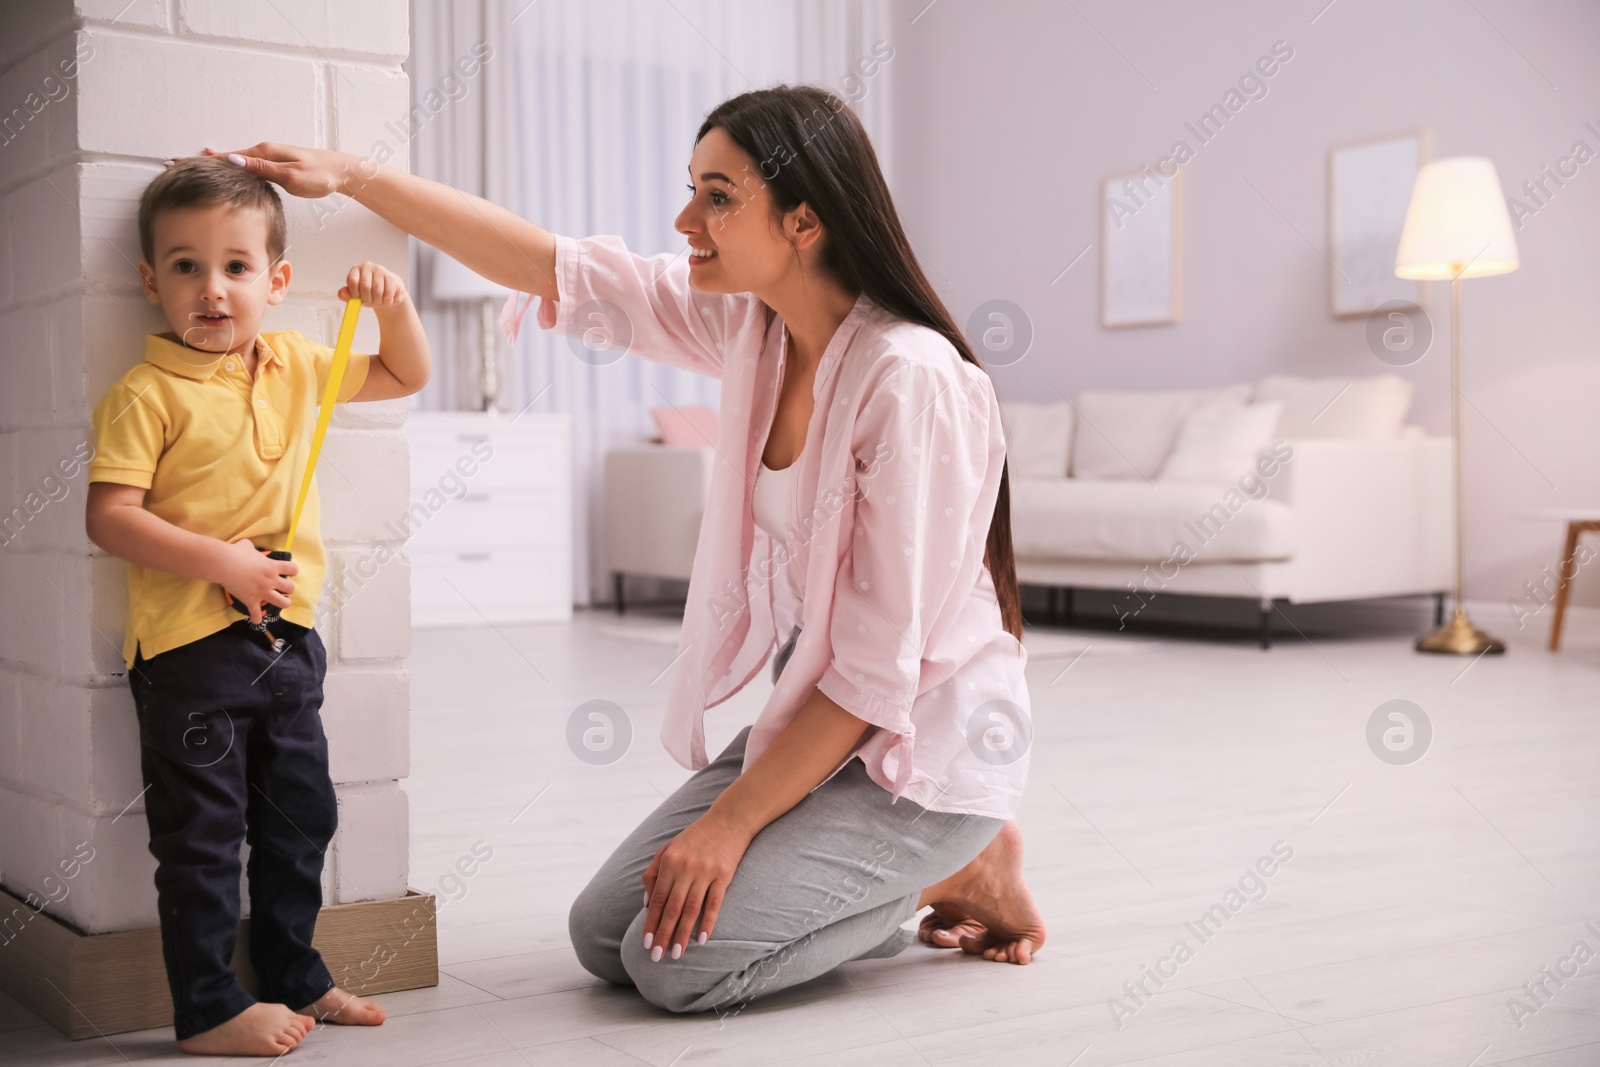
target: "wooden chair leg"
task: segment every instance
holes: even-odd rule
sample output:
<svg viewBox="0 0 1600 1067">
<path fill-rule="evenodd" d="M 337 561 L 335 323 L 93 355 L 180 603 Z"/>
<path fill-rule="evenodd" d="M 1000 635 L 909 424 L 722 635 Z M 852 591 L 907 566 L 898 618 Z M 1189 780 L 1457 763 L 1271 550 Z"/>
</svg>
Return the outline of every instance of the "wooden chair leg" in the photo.
<svg viewBox="0 0 1600 1067">
<path fill-rule="evenodd" d="M 1554 603 L 1552 624 L 1549 642 L 1549 650 L 1553 652 L 1559 650 L 1561 636 L 1571 580 L 1575 573 L 1577 544 L 1581 530 L 1580 523 L 1570 522 L 1568 526 L 1562 556 L 1558 566 L 1558 579 Z"/>
</svg>

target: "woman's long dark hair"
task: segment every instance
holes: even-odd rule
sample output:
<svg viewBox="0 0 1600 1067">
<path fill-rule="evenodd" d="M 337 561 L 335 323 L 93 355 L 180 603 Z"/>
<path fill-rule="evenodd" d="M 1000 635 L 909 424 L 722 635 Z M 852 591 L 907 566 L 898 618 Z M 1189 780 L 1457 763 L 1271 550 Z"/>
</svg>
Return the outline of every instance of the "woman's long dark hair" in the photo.
<svg viewBox="0 0 1600 1067">
<path fill-rule="evenodd" d="M 937 331 L 953 345 L 963 360 L 982 366 L 925 276 L 906 237 L 870 141 L 857 116 L 840 97 L 824 89 L 810 86 L 781 86 L 744 93 L 721 104 L 708 114 L 695 138 L 696 143 L 716 127 L 754 159 L 779 214 L 806 203 L 824 227 L 823 264 L 842 285 L 861 292 L 894 315 Z M 995 589 L 1004 627 L 1020 641 L 1022 637 L 1022 613 L 1011 537 L 1008 470 L 1003 464 L 995 510 L 989 528 L 985 558 Z"/>
</svg>

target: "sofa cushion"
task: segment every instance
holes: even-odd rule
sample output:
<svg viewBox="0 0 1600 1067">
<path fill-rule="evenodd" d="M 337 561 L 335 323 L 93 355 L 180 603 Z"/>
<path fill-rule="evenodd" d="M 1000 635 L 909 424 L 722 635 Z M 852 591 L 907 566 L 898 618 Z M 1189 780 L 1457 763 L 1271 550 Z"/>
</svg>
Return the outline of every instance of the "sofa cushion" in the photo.
<svg viewBox="0 0 1600 1067">
<path fill-rule="evenodd" d="M 1011 478 L 1065 478 L 1068 472 L 1073 423 L 1072 407 L 1068 402 L 1044 403 L 1001 401 L 1000 406 L 1002 423 L 1006 442 L 1008 470 Z"/>
<path fill-rule="evenodd" d="M 1288 505 L 1260 491 L 1269 487 L 1256 479 L 1257 499 L 1246 495 L 1236 483 L 1199 483 L 1114 480 L 1040 479 L 1015 481 L 1011 489 L 1013 538 L 1017 559 L 1079 559 L 1129 561 L 1157 561 L 1172 558 L 1178 545 L 1184 545 L 1196 563 L 1249 561 L 1290 558 L 1297 546 L 1295 511 Z"/>
<path fill-rule="evenodd" d="M 1159 481 L 1224 483 L 1238 478 L 1253 468 L 1259 453 L 1271 444 L 1283 407 L 1281 400 L 1242 406 L 1203 404 L 1195 408 L 1186 419 L 1160 473 Z"/>
<path fill-rule="evenodd" d="M 1249 399 L 1250 386 L 1243 384 L 1217 390 L 1146 392 L 1083 392 L 1076 401 L 1077 419 L 1071 464 L 1073 478 L 1135 480 L 1155 479 L 1186 417 L 1197 405 L 1212 402 L 1241 406 Z"/>
<path fill-rule="evenodd" d="M 648 410 L 656 424 L 665 445 L 679 447 L 715 446 L 717 439 L 717 413 L 707 405 L 654 406 Z"/>
<path fill-rule="evenodd" d="M 1281 400 L 1285 407 L 1276 431 L 1279 438 L 1328 438 L 1391 439 L 1399 436 L 1414 393 L 1414 384 L 1396 374 L 1385 374 L 1371 377 L 1340 377 L 1316 379 L 1276 376 L 1264 378 L 1256 389 L 1256 401 Z"/>
</svg>

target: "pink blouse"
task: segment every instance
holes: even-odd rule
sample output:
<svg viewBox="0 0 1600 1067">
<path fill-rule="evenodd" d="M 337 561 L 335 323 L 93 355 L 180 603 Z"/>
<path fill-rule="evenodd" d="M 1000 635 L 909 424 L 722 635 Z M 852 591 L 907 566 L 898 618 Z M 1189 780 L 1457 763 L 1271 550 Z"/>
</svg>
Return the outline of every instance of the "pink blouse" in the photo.
<svg viewBox="0 0 1600 1067">
<path fill-rule="evenodd" d="M 814 379 L 814 412 L 792 478 L 791 529 L 780 541 L 753 522 L 751 494 L 774 414 L 786 348 L 783 321 L 754 294 L 715 294 L 691 290 L 687 255 L 635 256 L 618 237 L 556 238 L 557 301 L 542 301 L 536 319 L 542 328 L 624 346 L 638 356 L 722 379 L 716 463 L 698 542 L 662 737 L 667 750 L 686 768 L 705 767 L 704 712 L 745 687 L 789 633 L 777 633 L 779 583 L 803 590 L 801 638 L 749 736 L 745 767 L 751 764 L 793 718 L 814 687 L 862 720 L 879 727 L 857 753 L 876 783 L 931 810 L 1010 818 L 1024 788 L 1032 732 L 1023 647 L 1003 627 L 995 590 L 983 559 L 1005 453 L 998 404 L 989 377 L 934 330 L 894 317 L 863 294 L 827 344 Z M 530 303 L 512 297 L 501 322 L 513 340 Z"/>
</svg>

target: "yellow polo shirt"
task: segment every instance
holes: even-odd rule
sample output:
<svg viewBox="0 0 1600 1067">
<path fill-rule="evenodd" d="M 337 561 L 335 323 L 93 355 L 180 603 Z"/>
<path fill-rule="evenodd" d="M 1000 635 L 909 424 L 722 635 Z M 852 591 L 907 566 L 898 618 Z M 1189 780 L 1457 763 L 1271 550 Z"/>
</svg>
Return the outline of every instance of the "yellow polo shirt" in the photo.
<svg viewBox="0 0 1600 1067">
<path fill-rule="evenodd" d="M 286 539 L 334 350 L 289 331 L 257 335 L 257 368 L 252 378 L 237 355 L 214 356 L 154 334 L 147 338 L 145 360 L 111 387 L 93 411 L 96 448 L 88 479 L 146 488 L 145 509 L 188 531 L 232 542 L 248 537 L 256 547 L 280 548 Z M 129 563 L 129 605 L 122 653 L 129 668 L 140 651 L 148 659 L 223 629 L 244 617 L 224 601 L 221 587 Z M 311 628 L 324 581 L 326 559 L 320 535 L 318 495 L 314 479 L 291 553 L 299 568 L 290 606 L 280 612 L 286 620 Z M 337 400 L 348 401 L 366 381 L 371 356 L 352 354 Z"/>
</svg>

